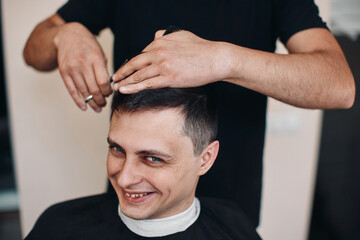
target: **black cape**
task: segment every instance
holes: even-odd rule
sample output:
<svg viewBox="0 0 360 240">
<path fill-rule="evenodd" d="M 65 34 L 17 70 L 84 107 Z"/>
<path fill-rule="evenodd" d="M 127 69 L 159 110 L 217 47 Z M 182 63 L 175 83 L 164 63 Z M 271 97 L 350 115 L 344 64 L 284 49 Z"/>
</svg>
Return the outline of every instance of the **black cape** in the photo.
<svg viewBox="0 0 360 240">
<path fill-rule="evenodd" d="M 47 209 L 39 218 L 34 227 L 25 240 L 47 240 L 84 239 L 88 240 L 97 239 L 105 240 L 142 239 L 149 239 L 149 238 L 142 237 L 134 233 L 125 226 L 118 214 L 118 200 L 115 194 L 102 194 L 68 201 L 54 205 Z M 240 240 L 244 239 L 249 240 L 256 240 L 260 238 L 252 224 L 242 211 L 236 205 L 229 201 L 206 198 L 200 198 L 201 208 L 200 215 L 196 222 L 183 232 L 177 233 L 163 237 L 154 237 L 150 239 L 187 239 L 208 240 L 217 239 L 222 240 L 233 239 Z"/>
</svg>

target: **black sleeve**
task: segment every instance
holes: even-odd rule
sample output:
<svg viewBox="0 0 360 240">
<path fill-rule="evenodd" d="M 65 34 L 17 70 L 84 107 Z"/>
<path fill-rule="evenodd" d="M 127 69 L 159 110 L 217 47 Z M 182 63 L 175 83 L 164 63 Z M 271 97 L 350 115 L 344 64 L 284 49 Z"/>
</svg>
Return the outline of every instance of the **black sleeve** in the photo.
<svg viewBox="0 0 360 240">
<path fill-rule="evenodd" d="M 291 36 L 300 31 L 311 28 L 327 28 L 326 24 L 319 15 L 319 11 L 313 0 L 277 0 L 275 6 L 275 22 L 277 33 L 281 41 L 285 44 Z"/>
<path fill-rule="evenodd" d="M 57 12 L 66 22 L 79 22 L 89 29 L 93 34 L 98 34 L 103 28 L 109 27 L 113 24 L 115 5 L 116 5 L 114 0 L 70 0 L 62 6 Z"/>
</svg>

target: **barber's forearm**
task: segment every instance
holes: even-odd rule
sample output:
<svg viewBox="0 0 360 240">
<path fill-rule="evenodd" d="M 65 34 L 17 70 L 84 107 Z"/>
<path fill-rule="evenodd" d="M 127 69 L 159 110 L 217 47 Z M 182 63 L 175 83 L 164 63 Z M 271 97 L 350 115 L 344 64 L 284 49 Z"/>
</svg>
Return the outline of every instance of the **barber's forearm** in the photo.
<svg viewBox="0 0 360 240">
<path fill-rule="evenodd" d="M 307 108 L 350 108 L 354 102 L 355 88 L 353 77 L 340 48 L 331 33 L 325 29 L 314 28 L 301 31 L 290 37 L 286 46 L 291 54 L 283 55 L 254 50 L 224 42 L 216 42 L 205 40 L 187 31 L 176 32 L 165 36 L 156 36 L 154 41 L 144 49 L 144 53 L 135 57 L 114 73 L 113 80 L 118 83 L 114 85 L 114 89 L 119 89 L 120 93 L 128 94 L 151 88 L 174 87 L 195 87 L 218 81 L 227 81 L 253 90 L 295 106 Z"/>
<path fill-rule="evenodd" d="M 27 64 L 34 67 L 36 69 L 42 71 L 49 71 L 55 69 L 57 66 L 57 48 L 54 42 L 54 38 L 65 25 L 65 21 L 57 14 L 53 14 L 53 15 L 43 21 L 37 25 L 31 34 L 25 46 L 23 53 L 24 58 Z"/>
<path fill-rule="evenodd" d="M 228 53 L 229 69 L 228 74 L 229 78 L 224 80 L 253 90 L 274 98 L 286 103 L 299 107 L 308 108 L 320 108 L 324 109 L 337 108 L 348 108 L 352 106 L 354 100 L 355 90 L 353 77 L 344 57 L 340 51 L 330 50 L 316 51 L 309 53 L 302 53 L 283 55 L 253 50 L 229 44 L 228 45 Z"/>
<path fill-rule="evenodd" d="M 30 36 L 25 46 L 23 53 L 24 59 L 27 64 L 33 67 L 38 70 L 43 71 L 49 71 L 55 69 L 57 66 L 57 50 L 55 46 L 53 41 L 54 37 L 59 30 L 60 26 L 48 26 L 44 23 L 40 23 L 34 30 Z"/>
</svg>

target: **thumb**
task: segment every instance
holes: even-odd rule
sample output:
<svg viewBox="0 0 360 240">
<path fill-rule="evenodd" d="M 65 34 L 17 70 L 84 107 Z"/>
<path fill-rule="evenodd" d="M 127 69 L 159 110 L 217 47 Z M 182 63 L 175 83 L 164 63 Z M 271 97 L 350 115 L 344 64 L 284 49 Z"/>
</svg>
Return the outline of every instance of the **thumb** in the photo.
<svg viewBox="0 0 360 240">
<path fill-rule="evenodd" d="M 158 38 L 162 37 L 166 30 L 158 30 L 155 34 L 154 40 L 158 39 Z"/>
</svg>

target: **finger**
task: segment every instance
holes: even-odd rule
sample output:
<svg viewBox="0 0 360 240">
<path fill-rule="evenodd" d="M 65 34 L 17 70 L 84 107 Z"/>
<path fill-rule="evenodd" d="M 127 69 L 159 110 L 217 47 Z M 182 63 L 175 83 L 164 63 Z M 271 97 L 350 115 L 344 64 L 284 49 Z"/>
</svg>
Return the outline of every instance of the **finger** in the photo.
<svg viewBox="0 0 360 240">
<path fill-rule="evenodd" d="M 133 74 L 127 78 L 115 84 L 114 85 L 114 89 L 116 90 L 123 86 L 127 85 L 134 84 L 144 81 L 148 79 L 153 78 L 159 75 L 159 68 L 156 66 L 158 65 L 150 65 L 137 71 Z"/>
<path fill-rule="evenodd" d="M 149 52 L 153 50 L 154 49 L 159 46 L 159 41 L 160 43 L 159 39 L 164 36 L 164 35 L 166 31 L 167 30 L 159 30 L 155 33 L 154 40 L 141 51 L 143 52 Z"/>
<path fill-rule="evenodd" d="M 161 38 L 166 31 L 167 30 L 160 30 L 155 33 L 155 35 L 154 40 L 141 51 L 144 52 L 149 52 L 153 50 L 158 47 L 160 46 L 158 45 L 163 45 L 159 42 L 161 42 L 160 38 Z"/>
<path fill-rule="evenodd" d="M 155 43 L 156 44 L 159 42 L 154 40 L 153 42 L 152 42 L 143 49 L 142 52 L 148 52 L 152 51 L 155 47 Z"/>
<path fill-rule="evenodd" d="M 116 82 L 123 79 L 127 77 L 136 71 L 145 67 L 151 64 L 151 62 L 149 56 L 150 53 L 143 53 L 139 55 L 138 55 L 133 58 L 123 66 L 114 73 L 113 78 L 114 82 Z"/>
<path fill-rule="evenodd" d="M 87 87 L 84 79 L 81 74 L 76 73 L 78 74 L 73 74 L 72 78 L 74 79 L 75 86 L 76 86 L 78 90 L 83 97 L 83 102 L 90 94 L 90 93 Z M 93 99 L 88 102 L 88 104 L 95 110 L 93 111 L 99 112 L 101 111 L 101 107 L 99 107 Z"/>
<path fill-rule="evenodd" d="M 156 76 L 158 77 L 151 78 L 141 82 L 134 84 L 130 84 L 119 88 L 119 91 L 124 94 L 133 94 L 146 89 L 154 89 L 168 87 L 170 86 L 168 85 L 165 77 L 161 76 Z"/>
<path fill-rule="evenodd" d="M 106 101 L 99 88 L 97 84 L 95 79 L 95 75 L 92 69 L 86 70 L 86 68 L 82 76 L 84 76 L 87 88 L 92 96 L 93 96 L 93 100 L 95 101 L 97 105 L 101 107 L 105 106 L 106 102 Z"/>
<path fill-rule="evenodd" d="M 153 50 L 155 46 L 154 46 L 157 39 L 161 38 L 166 31 L 167 30 L 159 30 L 155 33 L 154 40 L 141 51 L 143 52 L 148 52 L 152 50 L 152 48 Z"/>
<path fill-rule="evenodd" d="M 166 30 L 158 30 L 155 34 L 154 40 L 158 39 L 158 38 L 162 37 Z"/>
<path fill-rule="evenodd" d="M 87 106 L 79 92 L 76 87 L 74 83 L 72 78 L 67 74 L 60 72 L 61 75 L 64 81 L 66 87 L 69 93 L 72 97 L 75 103 L 80 109 L 84 111 L 87 110 Z"/>
<path fill-rule="evenodd" d="M 109 96 L 112 92 L 111 85 L 109 79 L 109 74 L 107 70 L 105 62 L 98 62 L 100 63 L 95 63 L 93 66 L 93 70 L 95 74 L 97 84 L 103 96 Z"/>
</svg>

